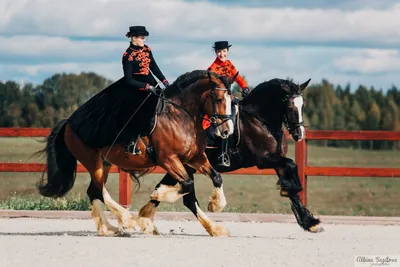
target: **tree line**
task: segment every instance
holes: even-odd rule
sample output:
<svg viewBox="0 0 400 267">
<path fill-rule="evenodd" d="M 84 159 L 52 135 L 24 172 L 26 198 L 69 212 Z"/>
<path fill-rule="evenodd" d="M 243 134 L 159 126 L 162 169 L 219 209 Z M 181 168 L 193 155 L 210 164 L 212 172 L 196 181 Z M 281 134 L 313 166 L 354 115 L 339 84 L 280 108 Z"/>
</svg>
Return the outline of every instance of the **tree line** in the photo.
<svg viewBox="0 0 400 267">
<path fill-rule="evenodd" d="M 345 87 L 337 86 L 324 79 L 321 83 L 310 85 L 304 93 L 306 104 L 304 111 L 304 120 L 309 129 L 328 130 L 400 130 L 400 90 L 394 85 L 386 90 L 378 90 L 361 84 L 354 90 L 350 90 L 350 84 Z M 52 127 L 59 120 L 70 116 L 76 109 L 99 91 L 114 82 L 93 72 L 83 72 L 79 74 L 68 74 L 64 73 L 56 74 L 44 80 L 43 84 L 35 85 L 29 84 L 21 85 L 13 81 L 6 81 L 0 82 L 0 127 Z M 400 149 L 398 142 L 380 141 L 318 141 L 318 145 L 333 146 L 349 146 L 366 149 Z"/>
</svg>

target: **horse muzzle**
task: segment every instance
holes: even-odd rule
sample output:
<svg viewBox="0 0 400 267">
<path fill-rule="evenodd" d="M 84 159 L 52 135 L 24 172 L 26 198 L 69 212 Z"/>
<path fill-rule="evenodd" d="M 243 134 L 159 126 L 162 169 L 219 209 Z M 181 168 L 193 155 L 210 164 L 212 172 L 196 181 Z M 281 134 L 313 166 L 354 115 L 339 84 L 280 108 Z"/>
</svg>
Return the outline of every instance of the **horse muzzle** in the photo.
<svg viewBox="0 0 400 267">
<path fill-rule="evenodd" d="M 217 126 L 216 135 L 222 138 L 222 139 L 226 139 L 231 135 L 233 134 L 234 130 L 233 123 L 231 119 L 228 119 L 221 124 Z"/>
<path fill-rule="evenodd" d="M 303 125 L 299 126 L 295 128 L 294 129 L 291 133 L 292 137 L 295 142 L 298 142 L 304 139 L 305 135 L 305 129 Z"/>
</svg>

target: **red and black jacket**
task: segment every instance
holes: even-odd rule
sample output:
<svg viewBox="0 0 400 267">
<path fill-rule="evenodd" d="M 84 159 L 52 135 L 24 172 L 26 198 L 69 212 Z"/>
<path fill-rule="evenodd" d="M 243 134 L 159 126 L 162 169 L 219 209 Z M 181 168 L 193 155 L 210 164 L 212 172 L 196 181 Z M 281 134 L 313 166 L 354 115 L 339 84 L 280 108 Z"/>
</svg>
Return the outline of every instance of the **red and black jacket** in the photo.
<svg viewBox="0 0 400 267">
<path fill-rule="evenodd" d="M 143 47 L 137 46 L 130 43 L 130 45 L 123 55 L 122 60 L 123 69 L 124 73 L 124 77 L 125 83 L 137 89 L 142 90 L 147 90 L 150 85 L 156 86 L 156 81 L 152 76 L 148 69 L 149 68 L 159 80 L 163 83 L 166 81 L 165 77 L 159 68 L 153 56 L 151 49 L 146 45 Z"/>
<path fill-rule="evenodd" d="M 231 77 L 235 75 L 237 71 L 235 67 L 230 60 L 226 60 L 225 62 L 221 61 L 218 57 L 215 60 L 207 70 L 212 71 L 222 76 L 224 76 Z M 246 82 L 243 77 L 239 74 L 236 79 L 235 81 L 237 82 L 241 89 L 248 87 L 247 83 Z"/>
</svg>

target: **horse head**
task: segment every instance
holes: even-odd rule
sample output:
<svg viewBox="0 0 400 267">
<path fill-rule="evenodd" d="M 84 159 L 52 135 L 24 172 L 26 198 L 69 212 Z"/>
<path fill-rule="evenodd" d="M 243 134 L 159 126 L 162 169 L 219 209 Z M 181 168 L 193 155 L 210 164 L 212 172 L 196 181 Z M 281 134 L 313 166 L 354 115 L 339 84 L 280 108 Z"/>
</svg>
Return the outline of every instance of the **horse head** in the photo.
<svg viewBox="0 0 400 267">
<path fill-rule="evenodd" d="M 207 74 L 208 78 L 208 82 L 204 83 L 204 91 L 201 98 L 201 102 L 203 103 L 203 110 L 204 114 L 207 114 L 210 120 L 213 127 L 216 127 L 216 135 L 224 139 L 228 138 L 233 133 L 234 129 L 233 123 L 231 117 L 232 116 L 231 111 L 232 94 L 230 88 L 231 83 L 232 85 L 232 77 L 225 77 L 221 76 L 208 72 Z"/>
<path fill-rule="evenodd" d="M 303 108 L 305 103 L 302 92 L 306 89 L 311 79 L 310 79 L 300 85 L 291 84 L 287 87 L 284 87 L 288 94 L 283 98 L 283 102 L 285 107 L 284 118 L 284 123 L 289 132 L 293 138 L 295 142 L 301 141 L 305 136 L 305 132 L 303 116 Z M 291 90 L 287 90 L 287 88 L 291 88 Z"/>
<path fill-rule="evenodd" d="M 311 79 L 300 85 L 298 85 L 288 80 L 279 79 L 275 78 L 267 82 L 262 83 L 258 85 L 251 91 L 250 95 L 242 100 L 241 104 L 252 109 L 252 113 L 258 114 L 270 130 L 275 131 L 280 131 L 283 123 L 296 142 L 301 141 L 305 136 L 305 131 L 303 117 L 304 98 L 302 93 L 308 85 Z"/>
<path fill-rule="evenodd" d="M 216 135 L 224 139 L 229 137 L 229 135 L 233 134 L 234 127 L 231 118 L 231 106 L 232 96 L 230 88 L 232 76 L 227 78 L 214 73 L 202 70 L 197 70 L 181 75 L 165 92 L 167 97 L 170 98 L 174 96 L 169 92 L 175 91 L 179 88 L 178 93 L 173 95 L 181 100 L 178 103 L 186 109 L 193 113 L 197 112 L 199 114 L 207 115 L 213 127 L 216 127 Z"/>
</svg>

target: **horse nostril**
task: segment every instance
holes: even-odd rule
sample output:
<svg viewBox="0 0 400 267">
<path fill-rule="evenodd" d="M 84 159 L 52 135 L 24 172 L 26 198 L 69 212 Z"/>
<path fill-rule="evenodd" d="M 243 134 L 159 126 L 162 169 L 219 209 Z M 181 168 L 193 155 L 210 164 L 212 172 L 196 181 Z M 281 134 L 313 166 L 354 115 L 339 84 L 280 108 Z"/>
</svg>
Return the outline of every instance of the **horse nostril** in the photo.
<svg viewBox="0 0 400 267">
<path fill-rule="evenodd" d="M 224 136 L 228 136 L 229 134 L 229 130 L 225 130 L 223 133 Z"/>
</svg>

